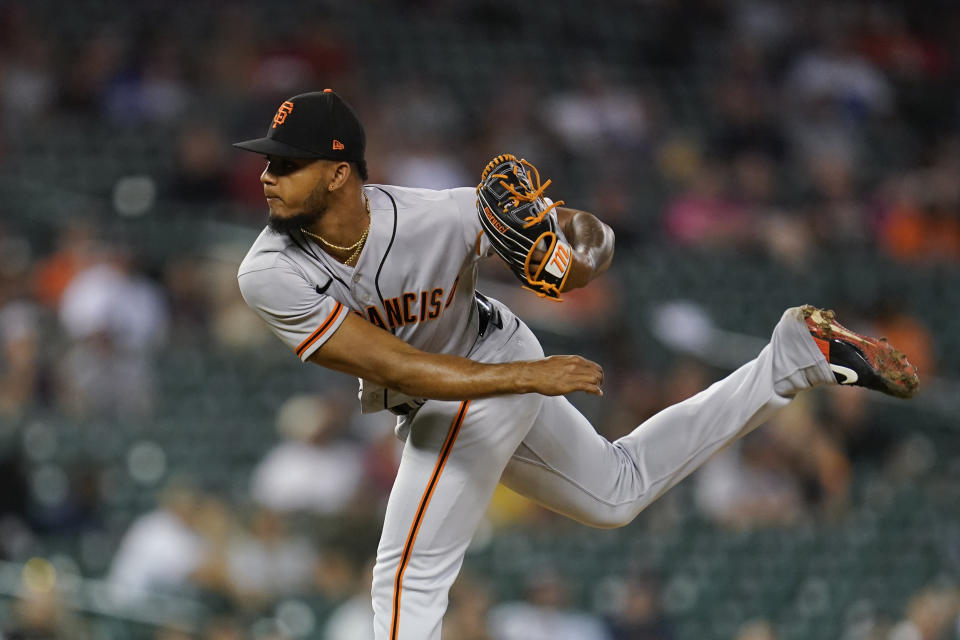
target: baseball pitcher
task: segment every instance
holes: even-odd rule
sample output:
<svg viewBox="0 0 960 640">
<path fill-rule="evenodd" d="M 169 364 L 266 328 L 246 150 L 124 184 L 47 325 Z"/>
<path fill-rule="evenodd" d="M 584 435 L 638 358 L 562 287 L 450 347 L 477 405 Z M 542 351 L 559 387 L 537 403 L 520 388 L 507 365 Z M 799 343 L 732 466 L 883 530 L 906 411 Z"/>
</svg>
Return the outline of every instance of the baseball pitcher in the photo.
<svg viewBox="0 0 960 640">
<path fill-rule="evenodd" d="M 774 328 L 770 342 L 755 359 L 699 394 L 656 415 L 616 442 L 607 442 L 563 396 L 577 390 L 602 396 L 603 372 L 599 365 L 574 355 L 545 357 L 535 335 L 506 306 L 475 291 L 478 261 L 495 253 L 509 265 L 524 287 L 553 301 L 606 271 L 613 257 L 614 233 L 590 213 L 559 206 L 544 195 L 548 185 L 531 165 L 510 155 L 497 156 L 484 168 L 479 186 L 436 191 L 365 183 L 364 130 L 353 110 L 336 93 L 328 90 L 293 96 L 280 105 L 264 137 L 235 145 L 267 157 L 261 180 L 269 211 L 268 223 L 239 267 L 239 286 L 247 303 L 300 359 L 360 378 L 362 411 L 388 410 L 397 415 L 397 435 L 406 441 L 388 504 L 372 582 L 377 640 L 439 640 L 448 591 L 458 572 L 466 549 L 498 482 L 542 505 L 593 527 L 622 527 L 721 448 L 757 427 L 804 389 L 825 384 L 859 385 L 904 398 L 914 395 L 919 384 L 915 368 L 885 341 L 854 334 L 837 323 L 831 313 L 807 306 L 788 309 Z"/>
</svg>

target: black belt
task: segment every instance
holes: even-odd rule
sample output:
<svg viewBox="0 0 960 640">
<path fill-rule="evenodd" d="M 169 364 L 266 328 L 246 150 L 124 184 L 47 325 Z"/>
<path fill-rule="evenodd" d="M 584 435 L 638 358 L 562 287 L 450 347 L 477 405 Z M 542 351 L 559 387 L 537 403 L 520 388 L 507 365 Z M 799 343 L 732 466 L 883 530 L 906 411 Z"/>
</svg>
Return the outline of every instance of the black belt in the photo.
<svg viewBox="0 0 960 640">
<path fill-rule="evenodd" d="M 416 409 L 420 407 L 423 403 L 416 404 L 411 402 L 406 404 L 396 405 L 393 407 L 388 408 L 388 410 L 395 415 L 400 416 L 406 416 L 413 412 Z"/>
<path fill-rule="evenodd" d="M 479 337 L 483 337 L 487 329 L 492 326 L 500 330 L 503 326 L 501 316 L 498 309 L 481 293 L 475 291 L 475 298 L 478 310 L 478 333 Z M 398 416 L 407 416 L 423 404 L 424 400 L 411 400 L 409 402 L 388 407 L 388 410 Z M 385 389 L 385 399 L 388 392 Z"/>
<path fill-rule="evenodd" d="M 478 310 L 478 336 L 483 337 L 487 329 L 491 324 L 498 329 L 502 328 L 502 320 L 499 312 L 483 294 L 475 291 L 475 298 Z"/>
</svg>

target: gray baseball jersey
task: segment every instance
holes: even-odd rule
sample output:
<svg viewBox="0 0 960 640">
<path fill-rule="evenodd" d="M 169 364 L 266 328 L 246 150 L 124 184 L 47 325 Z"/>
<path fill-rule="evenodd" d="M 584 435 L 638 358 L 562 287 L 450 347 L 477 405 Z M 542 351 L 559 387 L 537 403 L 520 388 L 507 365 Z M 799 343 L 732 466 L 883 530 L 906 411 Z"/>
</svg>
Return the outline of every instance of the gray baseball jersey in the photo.
<svg viewBox="0 0 960 640">
<path fill-rule="evenodd" d="M 423 351 L 465 356 L 476 341 L 478 319 L 474 294 L 478 259 L 488 251 L 489 244 L 479 235 L 481 230 L 476 211 L 474 189 L 462 188 L 440 191 L 368 185 L 363 189 L 370 202 L 370 226 L 368 238 L 354 268 L 340 264 L 305 236 L 291 237 L 265 227 L 239 268 L 239 284 L 245 300 L 300 359 L 305 361 L 333 334 L 351 311 Z M 361 407 L 364 412 L 378 411 L 410 401 L 406 396 L 361 379 Z"/>
<path fill-rule="evenodd" d="M 468 544 L 499 481 L 543 506 L 598 528 L 624 525 L 723 446 L 761 424 L 803 388 L 836 382 L 825 358 L 811 338 L 799 308 L 787 310 L 759 357 L 691 399 L 664 410 L 615 443 L 607 442 L 565 398 L 533 394 L 511 395 L 458 402 L 428 400 L 413 403 L 395 392 L 363 383 L 361 397 L 364 410 L 405 407 L 398 433 L 406 439 L 399 469 L 389 498 L 373 576 L 374 637 L 378 640 L 439 640 L 448 591 L 459 570 Z M 476 213 L 473 188 L 436 191 L 385 186 L 365 186 L 371 205 L 370 235 L 355 267 L 343 266 L 303 238 L 282 236 L 265 229 L 238 270 L 243 298 L 303 361 L 334 334 L 348 313 L 356 313 L 421 350 L 459 355 L 483 362 L 505 362 L 538 358 L 544 355 L 533 333 L 503 305 L 493 300 L 486 316 L 499 318 L 481 331 L 475 288 L 478 258 L 487 252 Z"/>
</svg>

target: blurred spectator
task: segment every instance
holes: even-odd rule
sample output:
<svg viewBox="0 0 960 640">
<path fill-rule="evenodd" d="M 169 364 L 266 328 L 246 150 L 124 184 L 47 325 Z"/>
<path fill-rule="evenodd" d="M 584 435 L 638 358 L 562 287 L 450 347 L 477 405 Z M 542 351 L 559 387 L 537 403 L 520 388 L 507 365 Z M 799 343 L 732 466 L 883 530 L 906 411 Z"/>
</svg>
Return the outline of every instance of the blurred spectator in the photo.
<svg viewBox="0 0 960 640">
<path fill-rule="evenodd" d="M 182 629 L 171 626 L 165 626 L 157 629 L 153 636 L 153 640 L 192 640 L 191 634 Z"/>
<path fill-rule="evenodd" d="M 374 631 L 373 608 L 371 597 L 371 587 L 373 564 L 372 560 L 365 563 L 359 572 L 352 595 L 333 610 L 326 624 L 323 634 L 323 640 L 372 640 Z"/>
<path fill-rule="evenodd" d="M 104 28 L 94 36 L 80 40 L 64 58 L 68 63 L 61 69 L 59 107 L 66 111 L 89 117 L 95 117 L 100 115 L 108 82 L 115 74 L 120 65 L 125 53 L 125 42 L 108 28 Z"/>
<path fill-rule="evenodd" d="M 803 493 L 801 484 L 785 465 L 784 452 L 774 446 L 764 431 L 759 431 L 739 443 L 717 454 L 695 474 L 696 500 L 699 510 L 719 524 L 734 529 L 750 529 L 756 527 L 793 524 L 804 514 Z"/>
<path fill-rule="evenodd" d="M 158 285 L 133 271 L 129 259 L 121 254 L 115 254 L 86 269 L 73 278 L 62 296 L 59 312 L 61 325 L 72 342 L 60 363 L 59 376 L 61 399 L 68 411 L 77 416 L 148 416 L 154 404 L 153 353 L 165 341 L 168 324 L 167 308 L 162 292 Z"/>
<path fill-rule="evenodd" d="M 819 44 L 795 59 L 785 81 L 783 101 L 787 109 L 788 132 L 802 162 L 830 156 L 848 165 L 856 164 L 862 125 L 873 117 L 889 114 L 894 108 L 893 91 L 885 76 L 856 51 L 852 39 L 839 20 L 840 8 L 824 4 L 822 13 L 816 18 L 822 26 L 818 35 Z"/>
<path fill-rule="evenodd" d="M 500 603 L 491 608 L 489 620 L 491 635 L 494 640 L 609 640 L 610 636 L 599 619 L 594 616 L 570 607 L 567 586 L 560 576 L 554 573 L 542 572 L 531 577 L 526 587 L 526 598 L 522 601 Z"/>
<path fill-rule="evenodd" d="M 504 150 L 532 161 L 536 160 L 540 169 L 546 168 L 540 163 L 552 157 L 554 148 L 560 141 L 554 142 L 553 137 L 546 128 L 539 115 L 540 97 L 544 89 L 529 75 L 515 72 L 503 78 L 501 88 L 491 96 L 489 106 L 481 112 L 480 130 L 477 137 L 481 142 L 481 156 L 469 166 L 480 167 L 492 157 Z"/>
<path fill-rule="evenodd" d="M 38 307 L 30 299 L 18 294 L 18 289 L 22 289 L 22 273 L 13 281 L 8 274 L 0 273 L 0 419 L 16 418 L 32 405 L 39 388 L 41 368 L 40 357 L 40 315 Z"/>
<path fill-rule="evenodd" d="M 226 616 L 210 618 L 204 625 L 202 636 L 202 640 L 245 640 L 245 633 L 238 619 Z"/>
<path fill-rule="evenodd" d="M 932 165 L 924 170 L 912 172 L 890 179 L 881 191 L 881 205 L 884 209 L 881 230 L 882 244 L 889 254 L 897 259 L 927 262 L 960 262 L 960 185 L 956 179 L 960 166 L 960 144 L 955 137 L 942 144 Z"/>
<path fill-rule="evenodd" d="M 25 584 L 22 589 L 23 596 L 14 602 L 9 617 L 0 621 L 0 634 L 6 640 L 85 640 L 92 637 L 86 625 L 65 607 L 53 583 L 52 566 L 45 560 L 37 558 L 27 564 L 25 572 Z M 36 580 L 43 584 L 35 584 Z"/>
<path fill-rule="evenodd" d="M 608 415 L 600 431 L 608 440 L 613 441 L 630 433 L 640 424 L 664 407 L 660 388 L 661 380 L 658 376 L 645 368 L 635 367 L 628 369 L 623 369 L 610 376 L 612 383 L 607 383 L 612 387 L 608 392 L 613 403 L 608 408 Z M 697 391 L 707 386 L 705 382 Z"/>
<path fill-rule="evenodd" d="M 894 4 L 874 3 L 865 14 L 865 27 L 857 45 L 864 55 L 879 67 L 897 78 L 912 80 L 923 78 L 931 79 L 941 77 L 950 69 L 949 54 L 944 45 L 928 35 L 910 28 L 905 9 Z"/>
<path fill-rule="evenodd" d="M 906 618 L 894 626 L 889 635 L 889 640 L 943 640 L 955 635 L 960 611 L 960 592 L 954 587 L 926 587 L 912 597 L 908 605 Z"/>
<path fill-rule="evenodd" d="M 546 519 L 551 518 L 554 514 L 501 484 L 495 488 L 483 519 L 496 530 L 507 530 L 524 526 L 535 527 Z"/>
<path fill-rule="evenodd" d="M 578 81 L 574 88 L 549 96 L 543 104 L 543 116 L 547 125 L 562 141 L 571 155 L 593 157 L 601 153 L 609 153 L 611 148 L 636 154 L 648 138 L 651 126 L 650 110 L 639 93 L 632 87 L 611 81 L 604 66 L 595 63 L 585 65 L 581 73 L 577 74 Z"/>
<path fill-rule="evenodd" d="M 760 49 L 769 55 L 776 53 L 791 36 L 797 22 L 791 14 L 792 6 L 775 0 L 744 0 L 733 4 L 731 22 L 736 42 L 746 42 Z"/>
<path fill-rule="evenodd" d="M 443 621 L 442 636 L 443 640 L 493 640 L 487 625 L 488 615 L 491 604 L 488 589 L 468 573 L 462 571 L 450 591 L 448 609 Z"/>
<path fill-rule="evenodd" d="M 4 63 L 0 67 L 0 119 L 10 122 L 17 121 L 34 121 L 47 115 L 56 98 L 57 86 L 55 75 L 55 49 L 54 44 L 31 26 L 24 24 L 21 32 L 9 34 L 13 37 L 0 56 Z"/>
<path fill-rule="evenodd" d="M 777 640 L 778 636 L 773 627 L 767 620 L 761 619 L 747 622 L 738 629 L 734 640 Z"/>
<path fill-rule="evenodd" d="M 187 586 L 192 575 L 202 564 L 206 551 L 202 535 L 198 530 L 202 496 L 190 487 L 174 484 L 166 488 L 161 495 L 157 509 L 138 517 L 130 526 L 120 542 L 112 562 L 107 580 L 115 587 L 114 597 L 123 604 L 132 604 L 153 592 L 180 592 Z"/>
<path fill-rule="evenodd" d="M 251 493 L 254 501 L 278 512 L 305 511 L 321 514 L 333 514 L 346 508 L 362 480 L 363 468 L 361 453 L 356 445 L 340 438 L 347 423 L 347 415 L 340 405 L 328 398 L 310 395 L 298 395 L 287 400 L 278 412 L 276 428 L 285 440 L 273 448 L 253 471 Z"/>
<path fill-rule="evenodd" d="M 469 185 L 477 181 L 477 177 L 466 168 L 454 152 L 446 150 L 439 144 L 432 144 L 427 141 L 422 141 L 417 145 L 388 156 L 384 162 L 385 174 L 384 179 L 387 183 L 402 186 L 430 189 L 446 189 Z"/>
<path fill-rule="evenodd" d="M 450 143 L 456 140 L 458 135 L 462 135 L 466 127 L 464 111 L 444 83 L 433 83 L 422 77 L 415 77 L 389 85 L 386 94 L 379 97 L 380 112 L 375 119 L 381 122 L 398 146 L 402 148 L 407 144 L 415 144 L 419 141 L 426 139 L 433 141 Z M 383 108 L 384 104 L 389 104 L 391 108 Z"/>
<path fill-rule="evenodd" d="M 444 189 L 474 184 L 478 180 L 479 168 L 469 169 L 458 154 L 457 142 L 466 135 L 464 113 L 452 96 L 440 86 L 421 82 L 408 82 L 389 89 L 385 104 L 392 105 L 389 109 L 381 108 L 374 121 L 370 136 L 388 140 L 391 144 L 381 161 L 384 173 L 383 179 L 390 184 L 422 188 Z"/>
<path fill-rule="evenodd" d="M 247 307 L 236 284 L 236 266 L 242 258 L 244 249 L 230 243 L 221 243 L 218 238 L 208 250 L 213 259 L 202 261 L 200 277 L 204 288 L 203 294 L 207 312 L 210 317 L 210 329 L 216 345 L 231 350 L 248 351 L 275 339 L 271 333 Z"/>
<path fill-rule="evenodd" d="M 162 345 L 168 323 L 163 293 L 157 285 L 134 270 L 130 257 L 120 249 L 102 256 L 98 262 L 76 275 L 64 292 L 59 309 L 61 323 L 68 336 L 75 340 L 81 340 L 103 333 L 119 349 L 135 352 L 148 351 Z"/>
<path fill-rule="evenodd" d="M 171 255 L 164 264 L 163 285 L 170 308 L 170 341 L 172 345 L 193 344 L 201 344 L 208 340 L 209 325 L 211 321 L 212 305 L 209 296 L 208 268 L 204 261 L 192 255 Z"/>
<path fill-rule="evenodd" d="M 817 422 L 810 397 L 802 396 L 772 419 L 769 424 L 718 454 L 695 475 L 697 506 L 719 524 L 736 529 L 749 529 L 755 527 L 791 525 L 801 519 L 814 507 L 831 514 L 845 506 L 850 484 L 850 464 L 842 450 Z"/>
<path fill-rule="evenodd" d="M 885 304 L 878 305 L 871 315 L 873 325 L 878 335 L 884 336 L 903 353 L 909 354 L 910 362 L 917 366 L 918 370 L 929 376 L 937 375 L 936 353 L 933 336 L 930 331 L 919 318 L 909 312 L 906 305 L 898 303 L 894 296 L 884 296 Z"/>
<path fill-rule="evenodd" d="M 101 466 L 91 461 L 86 461 L 62 466 L 52 462 L 35 469 L 30 478 L 31 497 L 30 526 L 39 533 L 49 535 L 77 535 L 100 526 L 102 522 Z M 25 443 L 29 446 L 30 440 L 25 439 Z"/>
<path fill-rule="evenodd" d="M 255 91 L 264 96 L 287 95 L 301 92 L 299 88 L 313 86 L 317 81 L 310 63 L 295 46 L 291 47 L 287 40 L 281 40 L 267 50 L 261 52 L 254 68 L 251 80 Z"/>
<path fill-rule="evenodd" d="M 323 79 L 325 85 L 339 87 L 356 71 L 357 62 L 352 40 L 344 36 L 344 28 L 325 17 L 321 19 L 309 20 L 300 25 L 297 34 L 292 40 L 303 59 L 309 64 L 315 77 Z"/>
<path fill-rule="evenodd" d="M 30 489 L 28 481 L 26 464 L 21 447 L 11 450 L 6 450 L 0 453 L 0 484 L 4 489 L 0 494 L 0 559 L 8 560 L 21 558 L 33 542 L 33 534 L 28 527 Z"/>
<path fill-rule="evenodd" d="M 255 70 L 261 39 L 258 35 L 261 27 L 258 23 L 258 19 L 251 7 L 236 5 L 224 5 L 213 23 L 213 32 L 210 38 L 198 44 L 202 47 L 198 57 L 199 63 L 200 82 L 208 97 L 214 101 L 245 98 L 250 91 L 251 83 Z"/>
<path fill-rule="evenodd" d="M 819 408 L 819 423 L 829 426 L 830 434 L 850 460 L 865 461 L 883 463 L 890 454 L 892 445 L 899 437 L 878 428 L 874 421 L 875 407 L 870 401 L 869 394 L 857 389 L 846 389 L 830 387 L 818 392 Z"/>
<path fill-rule="evenodd" d="M 873 240 L 873 229 L 868 218 L 865 205 L 859 196 L 850 159 L 832 155 L 808 157 L 807 171 L 812 181 L 812 191 L 803 200 L 806 205 L 810 222 L 816 234 L 817 245 L 822 247 L 849 248 L 868 246 Z"/>
<path fill-rule="evenodd" d="M 779 162 L 784 159 L 787 149 L 787 142 L 781 129 L 782 124 L 773 116 L 778 104 L 764 58 L 751 41 L 734 43 L 729 64 L 728 76 L 721 81 L 716 92 L 715 104 L 719 111 L 719 119 L 710 144 L 721 159 L 728 159 L 744 153 L 762 154 Z"/>
<path fill-rule="evenodd" d="M 33 277 L 33 293 L 37 300 L 52 309 L 56 309 L 64 292 L 77 274 L 94 265 L 97 261 L 102 248 L 98 245 L 94 223 L 81 217 L 71 217 L 59 227 L 56 242 L 56 251 L 39 261 L 35 267 Z"/>
<path fill-rule="evenodd" d="M 850 122 L 856 123 L 870 116 L 887 113 L 893 107 L 893 93 L 890 84 L 881 72 L 857 52 L 854 41 L 838 20 L 840 7 L 823 6 L 824 11 L 818 18 L 822 23 L 819 45 L 798 57 L 789 73 L 786 86 L 790 104 L 802 108 L 829 102 L 836 106 L 841 117 Z"/>
<path fill-rule="evenodd" d="M 763 152 L 753 151 L 743 151 L 732 157 L 732 187 L 734 196 L 741 206 L 750 212 L 750 217 L 755 221 L 760 221 L 775 207 L 779 195 L 778 190 L 778 175 L 772 158 Z"/>
<path fill-rule="evenodd" d="M 757 244 L 765 247 L 769 255 L 779 261 L 796 268 L 802 268 L 814 245 L 809 222 L 803 217 L 785 209 L 781 204 L 782 198 L 777 167 L 772 156 L 762 150 L 744 150 L 731 158 L 733 178 L 732 193 L 740 209 L 746 212 L 746 219 L 751 231 L 744 234 L 743 241 L 745 245 Z"/>
<path fill-rule="evenodd" d="M 649 223 L 644 220 L 643 212 L 637 210 L 638 205 L 634 193 L 629 189 L 630 178 L 626 176 L 619 176 L 612 172 L 599 177 L 597 182 L 588 196 L 586 209 L 616 230 L 616 243 L 618 248 L 629 249 L 642 245 L 647 236 Z"/>
<path fill-rule="evenodd" d="M 215 203 L 224 199 L 228 192 L 228 172 L 226 160 L 228 145 L 218 130 L 209 124 L 192 122 L 182 129 L 177 137 L 176 164 L 171 189 L 171 195 L 178 200 L 191 205 Z"/>
<path fill-rule="evenodd" d="M 363 464 L 364 472 L 363 485 L 360 491 L 366 491 L 369 496 L 368 504 L 372 504 L 379 500 L 384 500 L 388 496 L 393 484 L 399 464 L 400 451 L 403 445 L 396 437 L 393 430 L 395 422 L 391 413 L 383 422 L 379 433 L 371 433 L 364 454 Z"/>
<path fill-rule="evenodd" d="M 190 101 L 190 94 L 184 82 L 179 41 L 162 32 L 149 37 L 149 41 L 138 44 L 146 50 L 141 52 L 142 58 L 135 67 L 125 69 L 111 79 L 104 95 L 105 115 L 110 122 L 124 124 L 157 123 L 168 123 L 176 120 L 187 111 Z"/>
<path fill-rule="evenodd" d="M 671 640 L 676 636 L 661 610 L 660 594 L 654 581 L 648 578 L 631 578 L 623 581 L 608 621 L 612 640 Z"/>
<path fill-rule="evenodd" d="M 229 553 L 231 544 L 241 532 L 230 505 L 221 498 L 211 495 L 202 495 L 191 523 L 202 542 L 202 552 L 199 563 L 190 575 L 190 589 L 195 591 L 216 610 L 224 609 L 228 610 L 235 604 L 247 604 L 253 606 L 256 602 L 245 600 L 245 594 L 239 590 L 231 573 Z"/>
<path fill-rule="evenodd" d="M 253 515 L 248 533 L 230 540 L 227 550 L 230 580 L 233 586 L 245 599 L 257 601 L 270 601 L 280 596 L 303 592 L 310 586 L 317 557 L 310 543 L 305 538 L 289 533 L 287 524 L 280 515 L 267 509 L 258 509 Z"/>
<path fill-rule="evenodd" d="M 664 216 L 664 226 L 668 238 L 679 245 L 709 248 L 726 248 L 742 246 L 747 243 L 752 233 L 751 213 L 731 199 L 725 173 L 718 165 L 707 164 L 702 166 L 693 178 L 685 191 L 677 195 L 667 206 Z"/>
</svg>

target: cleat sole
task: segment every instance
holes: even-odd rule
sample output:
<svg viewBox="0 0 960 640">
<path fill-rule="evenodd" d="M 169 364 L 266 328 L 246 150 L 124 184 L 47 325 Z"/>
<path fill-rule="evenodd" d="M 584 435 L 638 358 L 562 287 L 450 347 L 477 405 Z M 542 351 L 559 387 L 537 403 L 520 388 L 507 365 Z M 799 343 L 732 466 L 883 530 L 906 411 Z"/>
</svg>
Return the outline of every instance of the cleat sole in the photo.
<svg viewBox="0 0 960 640">
<path fill-rule="evenodd" d="M 900 398 L 912 398 L 919 389 L 919 379 L 916 367 L 909 362 L 905 354 L 896 349 L 884 338 L 877 339 L 855 333 L 837 323 L 833 310 L 821 310 L 809 305 L 804 305 L 801 309 L 810 331 L 814 336 L 824 340 L 838 340 L 849 343 L 860 351 L 867 363 L 879 377 L 883 386 L 878 390 Z"/>
</svg>

